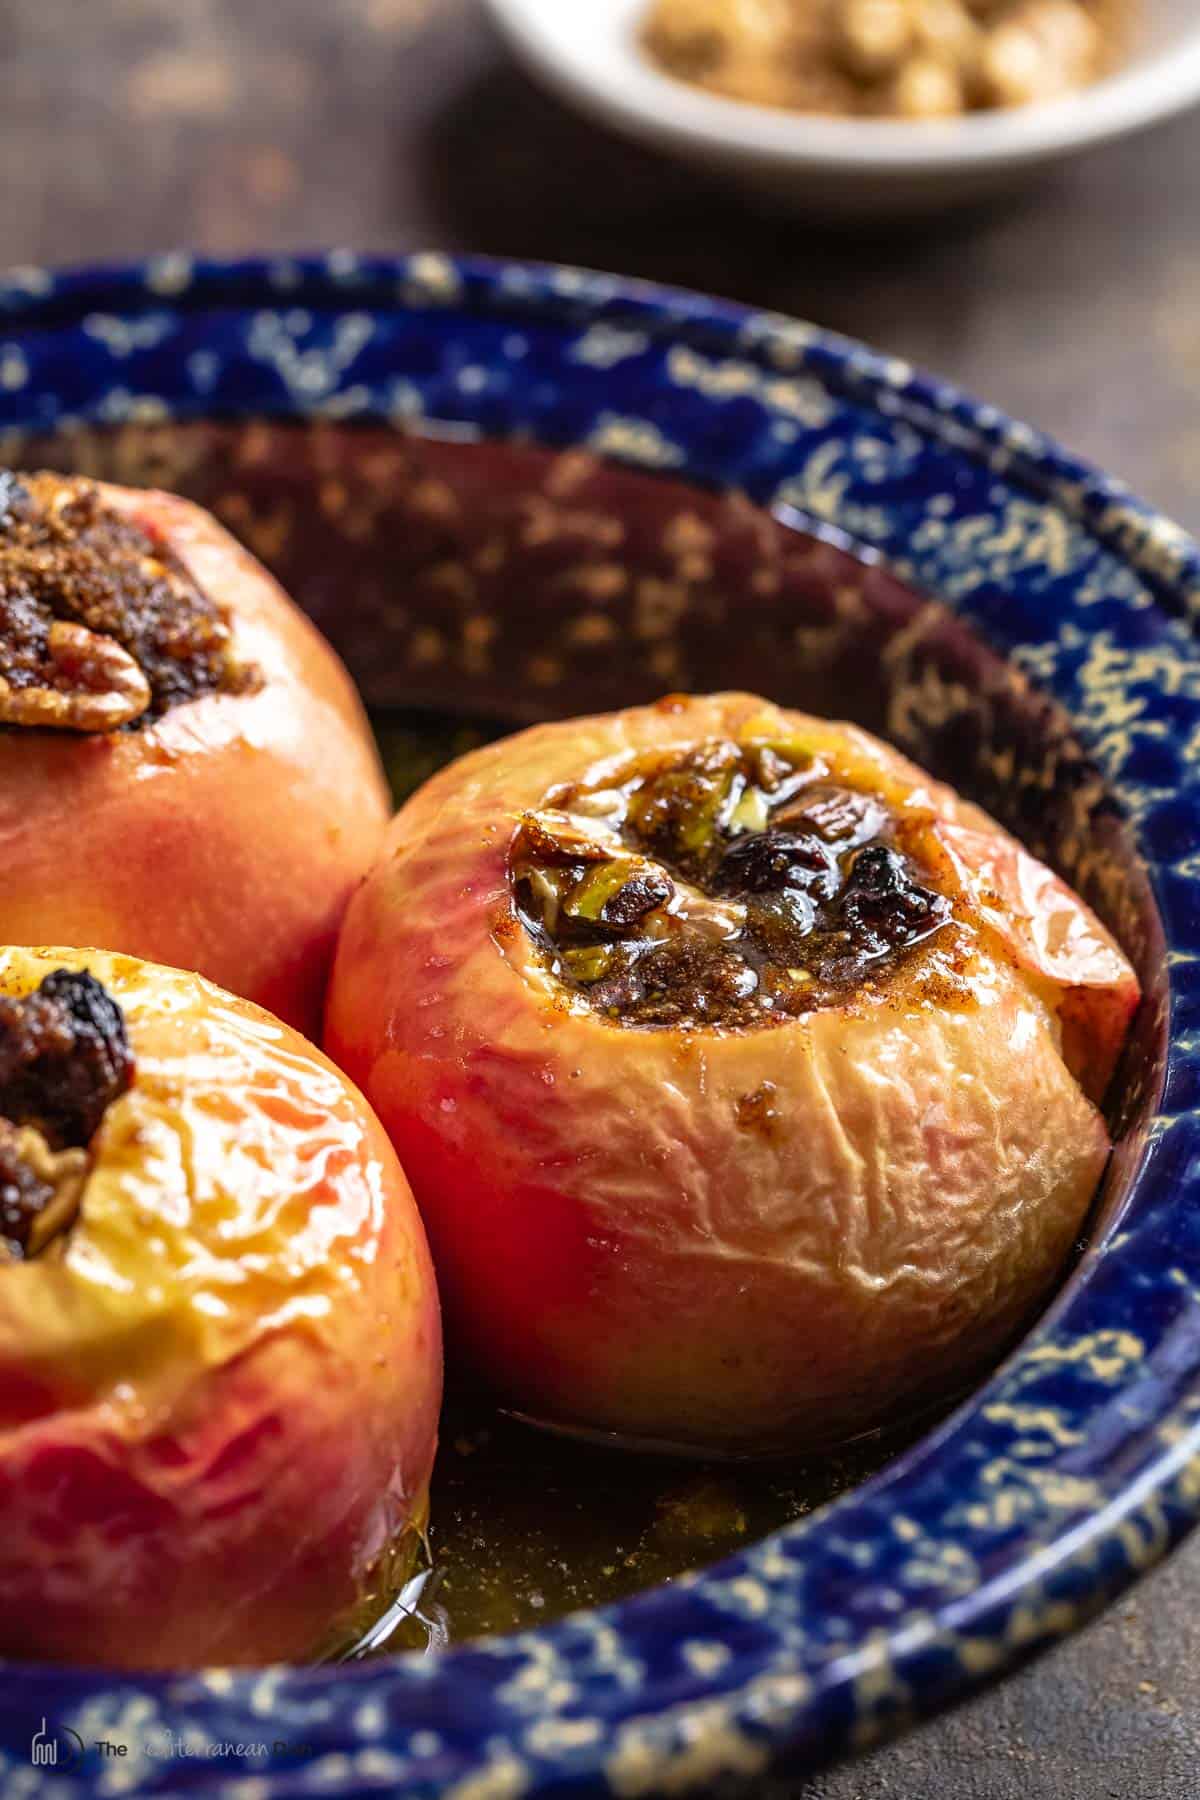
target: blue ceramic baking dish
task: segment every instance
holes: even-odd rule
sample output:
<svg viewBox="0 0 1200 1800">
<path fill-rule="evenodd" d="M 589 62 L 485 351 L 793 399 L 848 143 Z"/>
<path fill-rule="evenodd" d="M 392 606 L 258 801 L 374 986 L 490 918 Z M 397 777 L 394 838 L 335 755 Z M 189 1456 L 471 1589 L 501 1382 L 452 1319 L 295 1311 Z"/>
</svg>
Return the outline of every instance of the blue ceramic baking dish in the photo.
<svg viewBox="0 0 1200 1800">
<path fill-rule="evenodd" d="M 998 812 L 1078 883 L 1121 934 L 1147 995 L 1112 1107 L 1117 1147 L 1086 1244 L 1049 1310 L 988 1383 L 880 1473 L 824 1509 L 709 1570 L 534 1632 L 362 1665 L 138 1678 L 9 1666 L 0 1677 L 0 1795 L 15 1800 L 52 1776 L 56 1791 L 250 1796 L 398 1793 L 480 1800 L 543 1792 L 672 1793 L 813 1766 L 929 1713 L 1077 1627 L 1177 1543 L 1200 1513 L 1200 672 L 1192 617 L 1200 598 L 1200 552 L 1178 529 L 1035 433 L 896 362 L 798 323 L 602 275 L 423 255 L 397 260 L 333 256 L 213 265 L 175 253 L 133 268 L 59 275 L 20 269 L 0 282 L 0 431 L 5 461 L 47 460 L 187 489 L 226 506 L 277 442 L 297 443 L 286 505 L 246 500 L 250 540 L 275 559 L 376 700 L 461 697 L 516 719 L 718 681 L 727 671 L 788 701 L 819 677 L 830 710 L 856 710 Z M 668 644 L 634 631 L 638 652 L 578 664 L 534 654 L 514 620 L 509 660 L 474 663 L 382 587 L 379 566 L 349 563 L 336 580 L 265 518 L 304 520 L 304 483 L 397 435 L 434 446 L 501 443 L 597 458 L 634 485 L 682 483 L 855 552 L 875 575 L 874 599 L 840 636 L 751 603 L 676 621 Z M 36 1733 L 58 1758 L 30 1761 Z"/>
</svg>

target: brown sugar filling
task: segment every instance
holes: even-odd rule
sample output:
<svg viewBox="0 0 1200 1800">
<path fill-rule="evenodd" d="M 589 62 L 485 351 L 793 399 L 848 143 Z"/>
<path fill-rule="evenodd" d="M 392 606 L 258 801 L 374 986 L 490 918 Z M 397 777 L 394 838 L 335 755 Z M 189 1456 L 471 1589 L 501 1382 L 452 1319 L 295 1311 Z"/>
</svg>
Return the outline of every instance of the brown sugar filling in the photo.
<svg viewBox="0 0 1200 1800">
<path fill-rule="evenodd" d="M 34 1256 L 67 1227 L 75 1213 L 90 1164 L 87 1149 L 108 1108 L 133 1082 L 133 1061 L 121 1008 L 90 973 L 59 969 L 48 975 L 34 992 L 24 996 L 0 995 L 0 1263 Z"/>
<path fill-rule="evenodd" d="M 208 693 L 244 693 L 261 685 L 257 671 L 237 661 L 228 611 L 203 592 L 171 549 L 105 503 L 93 482 L 46 473 L 19 476 L 0 472 L 0 725 L 103 732 L 156 719 L 173 707 Z"/>
<path fill-rule="evenodd" d="M 898 821 L 881 799 L 837 783 L 825 765 L 796 746 L 712 740 L 689 751 L 640 758 L 609 785 L 557 787 L 540 809 L 523 815 L 510 849 L 509 874 L 519 914 L 557 979 L 614 1023 L 633 1026 L 754 1028 L 839 1003 L 859 989 L 877 989 L 954 918 L 950 901 L 930 884 L 929 872 L 900 840 Z"/>
</svg>

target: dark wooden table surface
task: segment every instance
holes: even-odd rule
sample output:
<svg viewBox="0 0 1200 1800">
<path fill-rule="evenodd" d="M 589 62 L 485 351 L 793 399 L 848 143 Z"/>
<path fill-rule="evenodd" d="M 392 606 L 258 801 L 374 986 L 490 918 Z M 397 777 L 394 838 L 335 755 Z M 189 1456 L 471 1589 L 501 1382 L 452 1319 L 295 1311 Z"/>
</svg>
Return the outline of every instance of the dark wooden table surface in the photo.
<svg viewBox="0 0 1200 1800">
<path fill-rule="evenodd" d="M 926 364 L 1053 433 L 1125 478 L 1192 528 L 1200 528 L 1200 116 L 1086 160 L 998 211 L 884 235 L 820 235 L 594 131 L 536 92 L 510 64 L 469 0 L 0 0 L 0 262 L 63 262 L 129 256 L 180 244 L 217 252 L 331 246 L 389 250 L 427 244 L 573 261 L 687 284 L 810 317 Z M 1089 1631 L 996 1691 L 864 1761 L 806 1785 L 806 1800 L 1189 1800 L 1200 1795 L 1200 1538 Z"/>
</svg>

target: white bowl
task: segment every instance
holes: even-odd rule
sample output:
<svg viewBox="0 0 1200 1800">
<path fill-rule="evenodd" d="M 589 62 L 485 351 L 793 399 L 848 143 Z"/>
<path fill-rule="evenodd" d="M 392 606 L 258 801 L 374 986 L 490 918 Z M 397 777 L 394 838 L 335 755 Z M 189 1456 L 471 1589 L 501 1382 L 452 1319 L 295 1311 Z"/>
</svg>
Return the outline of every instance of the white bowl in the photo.
<svg viewBox="0 0 1200 1800">
<path fill-rule="evenodd" d="M 929 123 L 883 120 L 849 120 L 803 115 L 718 97 L 660 73 L 641 52 L 637 34 L 650 0 L 483 0 L 512 48 L 532 73 L 574 105 L 613 128 L 825 217 L 935 210 L 1000 191 L 1032 172 L 1160 121 L 1200 102 L 1200 21 L 1195 0 L 1142 0 L 1145 16 L 1132 57 L 1117 74 L 1075 95 L 1046 105 Z"/>
</svg>

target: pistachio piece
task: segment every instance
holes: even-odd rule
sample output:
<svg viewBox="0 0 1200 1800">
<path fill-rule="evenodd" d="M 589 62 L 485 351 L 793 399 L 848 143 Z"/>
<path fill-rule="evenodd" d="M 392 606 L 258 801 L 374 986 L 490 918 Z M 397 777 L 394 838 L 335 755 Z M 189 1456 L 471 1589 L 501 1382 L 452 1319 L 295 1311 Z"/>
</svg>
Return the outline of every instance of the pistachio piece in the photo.
<svg viewBox="0 0 1200 1800">
<path fill-rule="evenodd" d="M 631 793 L 627 820 L 644 840 L 662 852 L 684 857 L 702 856 L 715 841 L 722 815 L 740 773 L 741 754 L 733 743 L 719 741 L 701 745 L 682 758 L 664 758 Z"/>
<path fill-rule="evenodd" d="M 599 980 L 611 969 L 616 947 L 609 945 L 594 945 L 568 950 L 563 953 L 563 962 L 574 979 L 585 986 Z"/>
<path fill-rule="evenodd" d="M 766 795 L 758 787 L 748 786 L 730 815 L 729 828 L 730 832 L 759 833 L 765 830 L 770 818 L 770 811 Z"/>
<path fill-rule="evenodd" d="M 565 910 L 570 917 L 619 930 L 634 926 L 649 913 L 671 899 L 674 884 L 657 865 L 636 857 L 622 856 L 607 864 L 593 865 L 576 886 L 565 903 Z"/>
</svg>

